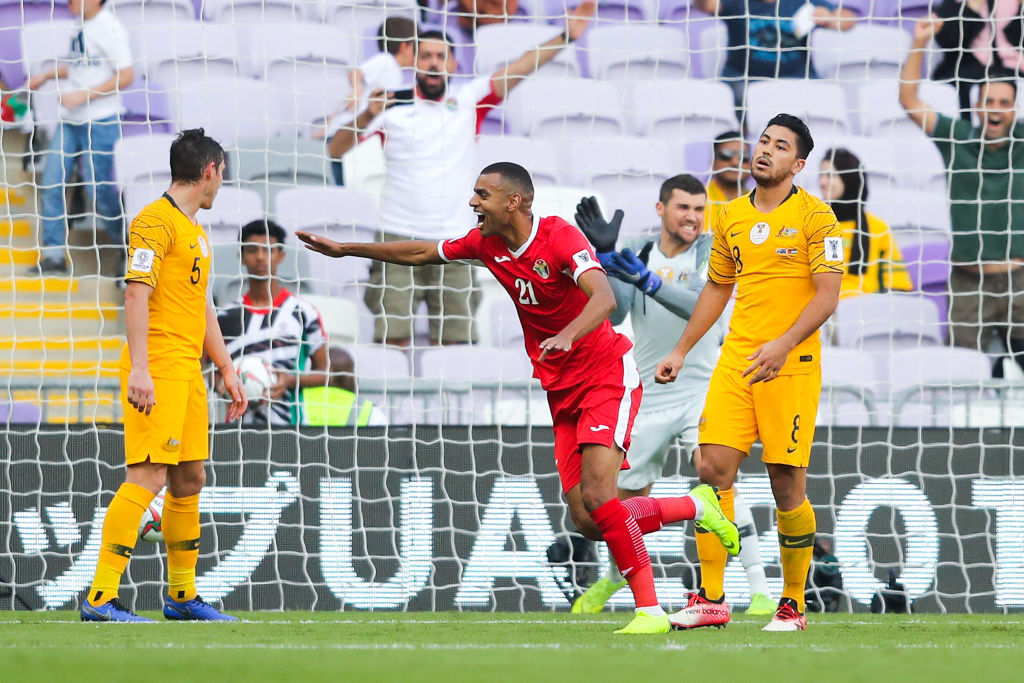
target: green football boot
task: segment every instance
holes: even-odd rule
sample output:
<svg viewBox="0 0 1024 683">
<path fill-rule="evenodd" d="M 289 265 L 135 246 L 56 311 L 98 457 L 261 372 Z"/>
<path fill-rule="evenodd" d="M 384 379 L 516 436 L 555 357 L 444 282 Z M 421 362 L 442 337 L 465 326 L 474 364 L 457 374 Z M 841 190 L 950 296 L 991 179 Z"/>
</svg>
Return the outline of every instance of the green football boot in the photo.
<svg viewBox="0 0 1024 683">
<path fill-rule="evenodd" d="M 738 554 L 740 549 L 740 542 L 738 529 L 735 524 L 726 517 L 721 508 L 716 490 L 707 484 L 701 484 L 690 491 L 689 495 L 703 503 L 703 515 L 695 521 L 695 525 L 717 536 L 729 555 L 734 556 Z"/>
<path fill-rule="evenodd" d="M 627 581 L 613 582 L 606 577 L 602 577 L 591 586 L 573 602 L 570 613 L 600 613 L 609 599 L 618 591 L 627 585 Z M 775 604 L 772 602 L 772 609 L 770 613 L 774 613 Z"/>
<path fill-rule="evenodd" d="M 624 627 L 614 632 L 616 634 L 632 635 L 661 634 L 669 633 L 671 629 L 671 624 L 667 614 L 657 616 L 649 614 L 641 610 L 637 610 L 632 621 Z"/>
<path fill-rule="evenodd" d="M 745 614 L 755 616 L 774 615 L 777 608 L 777 602 L 767 595 L 763 593 L 754 593 L 751 597 L 750 604 Z"/>
</svg>

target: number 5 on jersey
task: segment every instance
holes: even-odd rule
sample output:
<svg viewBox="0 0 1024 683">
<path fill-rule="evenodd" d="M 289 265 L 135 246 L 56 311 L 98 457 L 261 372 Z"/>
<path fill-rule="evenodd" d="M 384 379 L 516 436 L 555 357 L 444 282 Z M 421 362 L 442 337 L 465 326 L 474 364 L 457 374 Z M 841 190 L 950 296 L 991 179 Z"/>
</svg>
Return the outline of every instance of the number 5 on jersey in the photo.
<svg viewBox="0 0 1024 683">
<path fill-rule="evenodd" d="M 532 282 L 523 278 L 516 278 L 515 284 L 519 291 L 518 301 L 522 304 L 527 305 L 537 305 L 538 301 L 535 295 Z"/>
</svg>

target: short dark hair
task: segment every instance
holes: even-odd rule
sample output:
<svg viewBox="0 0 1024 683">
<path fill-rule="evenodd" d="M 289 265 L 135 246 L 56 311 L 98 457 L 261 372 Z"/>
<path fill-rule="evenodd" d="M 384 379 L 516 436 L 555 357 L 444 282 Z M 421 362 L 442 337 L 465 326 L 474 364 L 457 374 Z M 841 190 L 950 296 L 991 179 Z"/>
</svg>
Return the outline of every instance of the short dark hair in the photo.
<svg viewBox="0 0 1024 683">
<path fill-rule="evenodd" d="M 986 78 L 981 85 L 988 85 L 1000 83 L 1010 86 L 1013 90 L 1015 99 L 1018 93 L 1018 85 L 1017 80 L 1013 72 L 1004 67 L 990 67 L 986 72 Z"/>
<path fill-rule="evenodd" d="M 418 32 L 418 41 L 431 40 L 437 40 L 445 42 L 449 55 L 452 51 L 454 43 L 446 32 L 438 29 L 430 29 Z"/>
<path fill-rule="evenodd" d="M 798 117 L 785 113 L 780 113 L 775 116 L 766 124 L 765 129 L 771 126 L 776 125 L 784 127 L 795 133 L 797 140 L 797 157 L 801 159 L 806 159 L 814 146 L 814 142 L 808 127 L 804 121 Z"/>
<path fill-rule="evenodd" d="M 415 22 L 407 17 L 401 16 L 392 16 L 386 18 L 377 31 L 379 52 L 387 52 L 395 56 L 401 46 L 416 39 L 417 33 Z"/>
<path fill-rule="evenodd" d="M 482 170 L 480 175 L 499 174 L 505 182 L 509 182 L 517 188 L 522 194 L 532 196 L 534 192 L 534 186 L 529 172 L 523 166 L 510 162 L 497 162 L 489 165 Z"/>
<path fill-rule="evenodd" d="M 170 146 L 170 168 L 172 182 L 191 184 L 198 183 L 202 177 L 203 169 L 210 163 L 219 164 L 225 160 L 225 154 L 223 148 L 217 141 L 206 135 L 203 127 L 181 131 Z"/>
<path fill-rule="evenodd" d="M 674 190 L 678 190 L 695 195 L 707 193 L 706 188 L 696 177 L 688 174 L 680 174 L 667 179 L 662 183 L 659 194 L 659 201 L 663 204 L 667 203 L 671 198 Z"/>
<path fill-rule="evenodd" d="M 721 144 L 728 142 L 739 141 L 743 142 L 744 140 L 742 133 L 737 130 L 730 130 L 721 133 L 713 139 L 713 148 L 716 152 Z"/>
<path fill-rule="evenodd" d="M 283 245 L 285 242 L 287 234 L 284 228 L 272 220 L 264 218 L 251 221 L 242 227 L 240 231 L 240 242 L 244 243 L 250 238 L 256 236 L 266 236 L 271 240 Z"/>
</svg>

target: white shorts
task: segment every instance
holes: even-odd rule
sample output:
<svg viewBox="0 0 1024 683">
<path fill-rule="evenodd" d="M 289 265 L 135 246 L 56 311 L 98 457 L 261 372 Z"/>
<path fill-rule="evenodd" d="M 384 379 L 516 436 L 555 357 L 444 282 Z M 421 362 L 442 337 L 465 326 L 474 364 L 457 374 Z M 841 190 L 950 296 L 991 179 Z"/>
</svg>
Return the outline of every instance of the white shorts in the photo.
<svg viewBox="0 0 1024 683">
<path fill-rule="evenodd" d="M 680 402 L 677 406 L 660 410 L 645 411 L 642 404 L 634 422 L 628 454 L 630 469 L 620 472 L 618 481 L 619 488 L 633 491 L 642 489 L 661 478 L 667 458 L 668 450 L 674 440 L 678 439 L 688 459 L 692 459 L 692 453 L 698 446 L 698 422 L 704 406 L 705 395 L 701 394 Z"/>
</svg>

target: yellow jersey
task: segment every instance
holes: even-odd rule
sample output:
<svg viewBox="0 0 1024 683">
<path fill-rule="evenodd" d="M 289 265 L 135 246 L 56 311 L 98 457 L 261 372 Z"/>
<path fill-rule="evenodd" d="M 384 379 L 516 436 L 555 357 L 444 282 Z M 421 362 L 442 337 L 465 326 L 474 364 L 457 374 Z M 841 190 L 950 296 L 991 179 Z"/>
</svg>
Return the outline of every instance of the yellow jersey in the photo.
<svg viewBox="0 0 1024 683">
<path fill-rule="evenodd" d="M 869 238 L 869 252 L 867 256 L 867 266 L 862 274 L 858 275 L 845 271 L 841 285 L 840 298 L 886 291 L 912 291 L 913 284 L 905 265 L 898 245 L 893 238 L 888 226 L 884 221 L 870 213 L 866 213 Z M 849 263 L 852 244 L 855 228 L 855 220 L 839 222 L 843 238 L 845 252 L 845 261 Z"/>
<path fill-rule="evenodd" d="M 752 364 L 747 358 L 764 344 L 779 337 L 789 329 L 815 293 L 811 274 L 845 272 L 842 235 L 833 212 L 827 204 L 795 186 L 791 195 L 770 213 L 763 213 L 753 206 L 753 191 L 728 203 L 722 211 L 714 231 L 708 278 L 719 284 L 736 284 L 737 288 L 734 312 L 719 362 L 723 366 L 742 371 Z M 781 375 L 809 372 L 820 365 L 820 335 L 817 331 L 794 347 L 781 371 Z"/>
<path fill-rule="evenodd" d="M 705 210 L 705 232 L 713 232 L 715 226 L 717 222 L 722 210 L 729 201 L 715 179 L 713 177 L 707 184 L 706 188 L 707 192 L 707 202 Z"/>
<path fill-rule="evenodd" d="M 149 303 L 148 357 L 151 377 L 187 379 L 199 371 L 206 329 L 207 288 L 211 259 L 211 251 L 203 226 L 191 221 L 177 206 L 166 192 L 161 198 L 146 206 L 131 223 L 129 230 L 126 282 L 142 282 L 153 288 Z M 122 349 L 120 367 L 130 369 L 131 365 L 127 342 Z"/>
</svg>

